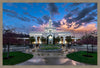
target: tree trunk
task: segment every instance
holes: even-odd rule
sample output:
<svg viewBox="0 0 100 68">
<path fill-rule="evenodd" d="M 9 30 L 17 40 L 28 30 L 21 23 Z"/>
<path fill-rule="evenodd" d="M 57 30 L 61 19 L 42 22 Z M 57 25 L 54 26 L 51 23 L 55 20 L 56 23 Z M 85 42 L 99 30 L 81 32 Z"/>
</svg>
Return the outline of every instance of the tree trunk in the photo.
<svg viewBox="0 0 100 68">
<path fill-rule="evenodd" d="M 87 45 L 87 57 L 88 55 L 88 43 Z"/>
<path fill-rule="evenodd" d="M 47 46 L 48 44 L 48 36 L 47 38 Z"/>
<path fill-rule="evenodd" d="M 92 46 L 92 54 L 93 52 L 93 44 Z"/>
<path fill-rule="evenodd" d="M 68 43 L 68 49 L 69 47 L 69 41 Z"/>
<path fill-rule="evenodd" d="M 53 37 L 53 43 L 55 46 L 55 37 Z"/>
<path fill-rule="evenodd" d="M 32 46 L 32 42 L 31 40 L 31 44 Z"/>
<path fill-rule="evenodd" d="M 5 44 L 4 51 L 5 53 L 6 51 L 6 46 Z"/>
<path fill-rule="evenodd" d="M 9 47 L 10 49 L 9 43 L 7 48 L 8 48 L 7 54 L 7 58 L 9 58 Z"/>
</svg>

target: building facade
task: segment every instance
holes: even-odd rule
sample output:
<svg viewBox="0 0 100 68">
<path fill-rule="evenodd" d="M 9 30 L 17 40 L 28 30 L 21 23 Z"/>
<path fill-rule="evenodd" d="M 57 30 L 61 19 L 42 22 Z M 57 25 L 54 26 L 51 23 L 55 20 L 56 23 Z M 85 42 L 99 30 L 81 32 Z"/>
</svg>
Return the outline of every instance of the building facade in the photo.
<svg viewBox="0 0 100 68">
<path fill-rule="evenodd" d="M 49 44 L 53 44 L 54 38 L 60 37 L 58 38 L 60 38 L 60 42 L 57 42 L 61 44 L 66 44 L 68 42 L 64 39 L 66 39 L 66 36 L 71 36 L 73 35 L 69 32 L 57 32 L 56 28 L 54 26 L 53 28 L 52 21 L 53 20 L 49 19 L 49 26 L 45 27 L 45 29 L 42 33 L 42 30 L 41 32 L 37 31 L 34 31 L 29 33 L 30 37 L 35 37 L 35 42 L 33 43 L 37 44 L 41 44 L 42 42 L 41 41 L 41 37 L 47 38 L 45 39 L 49 41 L 46 42 Z"/>
</svg>

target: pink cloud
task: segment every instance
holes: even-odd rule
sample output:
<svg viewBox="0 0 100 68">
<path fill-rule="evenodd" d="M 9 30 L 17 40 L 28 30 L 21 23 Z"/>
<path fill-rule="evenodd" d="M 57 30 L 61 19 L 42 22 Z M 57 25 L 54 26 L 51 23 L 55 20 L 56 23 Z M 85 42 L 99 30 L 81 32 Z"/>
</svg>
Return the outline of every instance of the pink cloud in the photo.
<svg viewBox="0 0 100 68">
<path fill-rule="evenodd" d="M 80 24 L 76 24 L 76 22 L 69 23 L 68 24 L 66 19 L 62 19 L 60 22 L 61 25 L 59 25 L 61 26 L 56 28 L 59 29 L 60 29 L 64 31 L 71 31 L 71 30 L 83 32 L 81 31 L 93 31 L 97 29 L 96 26 L 96 24 L 94 23 L 92 23 L 85 25 L 83 22 L 82 25 L 75 29 L 75 27 L 76 27 Z M 71 25 L 71 27 L 68 26 Z"/>
<path fill-rule="evenodd" d="M 56 28 L 58 32 L 63 32 L 61 31 L 65 32 L 69 31 L 73 33 L 73 35 L 80 36 L 82 36 L 86 31 L 90 32 L 96 30 L 97 30 L 96 25 L 95 23 L 90 23 L 86 25 L 83 23 L 82 24 L 82 25 L 75 29 L 75 27 L 76 27 L 80 24 L 76 24 L 76 22 L 68 23 L 66 19 L 62 19 L 60 22 L 60 26 Z M 35 28 L 36 28 L 37 31 L 44 31 L 45 27 L 46 27 L 50 24 L 46 23 L 48 24 L 43 24 L 38 27 L 36 26 L 32 26 Z M 68 26 L 71 25 L 71 27 Z"/>
<path fill-rule="evenodd" d="M 49 26 L 48 25 L 48 22 L 47 24 L 43 24 L 38 27 L 39 26 L 34 26 L 34 25 L 31 27 L 35 28 L 35 31 L 44 31 L 45 27 Z"/>
<path fill-rule="evenodd" d="M 36 28 L 36 26 L 34 24 L 32 27 Z"/>
<path fill-rule="evenodd" d="M 97 30 L 96 25 L 95 23 L 92 23 L 85 25 L 83 22 L 82 25 L 75 29 L 75 27 L 76 27 L 80 24 L 76 24 L 76 22 L 69 23 L 68 24 L 66 19 L 62 19 L 60 22 L 61 25 L 59 26 L 61 27 L 57 27 L 58 31 L 60 30 L 60 32 L 63 31 L 67 32 L 68 31 L 72 32 L 72 33 L 77 35 L 75 36 L 80 36 L 84 35 L 84 34 L 87 30 L 88 33 L 92 31 Z M 67 26 L 70 25 L 71 25 L 71 27 Z"/>
</svg>

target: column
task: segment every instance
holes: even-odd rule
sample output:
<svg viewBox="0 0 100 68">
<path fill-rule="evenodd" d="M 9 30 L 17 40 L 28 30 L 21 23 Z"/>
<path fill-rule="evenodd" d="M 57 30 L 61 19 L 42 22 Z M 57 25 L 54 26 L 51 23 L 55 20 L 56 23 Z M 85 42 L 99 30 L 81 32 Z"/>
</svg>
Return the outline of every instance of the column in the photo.
<svg viewBox="0 0 100 68">
<path fill-rule="evenodd" d="M 60 45 L 61 43 L 61 36 L 60 38 Z"/>
<path fill-rule="evenodd" d="M 76 43 L 76 38 L 74 40 Z"/>
<path fill-rule="evenodd" d="M 63 44 L 65 44 L 65 36 L 63 36 Z"/>
<path fill-rule="evenodd" d="M 39 39 L 39 43 L 41 44 L 41 36 Z"/>
<path fill-rule="evenodd" d="M 37 45 L 37 37 L 35 37 L 36 43 Z"/>
</svg>

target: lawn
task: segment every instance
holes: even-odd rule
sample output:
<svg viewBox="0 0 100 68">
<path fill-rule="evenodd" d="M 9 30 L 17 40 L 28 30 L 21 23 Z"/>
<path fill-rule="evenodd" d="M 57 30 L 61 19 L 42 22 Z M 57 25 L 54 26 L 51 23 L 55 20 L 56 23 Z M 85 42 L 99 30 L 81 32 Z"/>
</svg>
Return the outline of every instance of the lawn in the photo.
<svg viewBox="0 0 100 68">
<path fill-rule="evenodd" d="M 33 55 L 20 52 L 10 52 L 10 56 L 13 56 L 11 58 L 7 59 L 5 59 L 7 55 L 6 53 L 3 53 L 3 65 L 14 65 L 25 61 L 33 57 Z"/>
<path fill-rule="evenodd" d="M 97 65 L 97 52 L 93 53 L 88 53 L 88 54 L 92 56 L 93 57 L 91 57 L 82 56 L 87 54 L 87 52 L 85 51 L 80 51 L 78 52 L 71 53 L 65 56 L 67 56 L 67 57 L 73 60 L 84 63 L 93 65 Z"/>
</svg>

